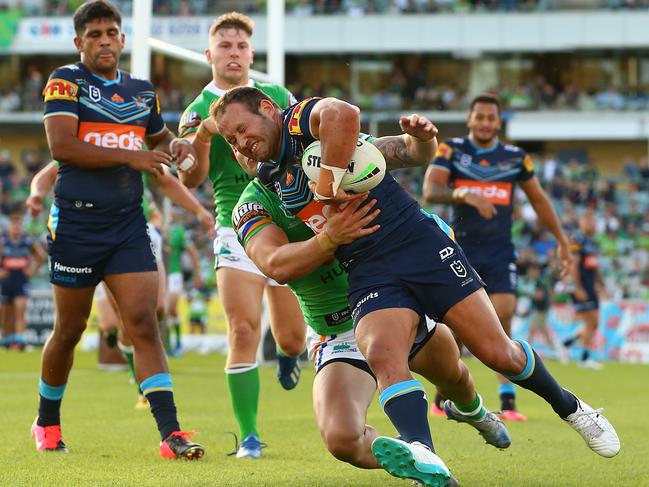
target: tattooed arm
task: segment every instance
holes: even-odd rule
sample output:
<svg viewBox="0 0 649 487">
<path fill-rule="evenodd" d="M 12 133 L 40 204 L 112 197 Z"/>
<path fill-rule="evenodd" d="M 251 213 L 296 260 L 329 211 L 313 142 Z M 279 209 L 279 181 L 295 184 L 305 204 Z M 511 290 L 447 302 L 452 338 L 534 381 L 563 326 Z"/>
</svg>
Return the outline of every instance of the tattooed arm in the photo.
<svg viewBox="0 0 649 487">
<path fill-rule="evenodd" d="M 401 117 L 399 123 L 405 134 L 398 136 L 385 136 L 377 139 L 372 143 L 381 151 L 385 158 L 388 170 L 417 166 L 422 166 L 430 163 L 437 149 L 437 142 L 436 138 L 437 128 L 426 118 L 415 114 Z"/>
</svg>

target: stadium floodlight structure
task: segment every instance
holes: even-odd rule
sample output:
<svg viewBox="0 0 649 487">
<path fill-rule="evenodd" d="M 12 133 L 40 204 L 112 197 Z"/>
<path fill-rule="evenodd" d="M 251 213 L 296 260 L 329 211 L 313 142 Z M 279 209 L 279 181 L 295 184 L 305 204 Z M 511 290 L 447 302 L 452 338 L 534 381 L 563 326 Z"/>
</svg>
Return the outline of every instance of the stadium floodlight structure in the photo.
<svg viewBox="0 0 649 487">
<path fill-rule="evenodd" d="M 154 38 L 150 36 L 152 20 L 152 0 L 133 0 L 132 28 L 131 71 L 135 76 L 145 79 L 150 79 L 151 51 L 158 52 L 171 57 L 195 64 L 203 65 L 207 63 L 204 53 L 191 50 Z M 284 28 L 285 0 L 269 0 L 267 18 L 267 58 L 268 74 L 255 70 L 250 70 L 251 77 L 262 82 L 271 82 L 283 85 L 285 80 L 285 65 Z"/>
</svg>

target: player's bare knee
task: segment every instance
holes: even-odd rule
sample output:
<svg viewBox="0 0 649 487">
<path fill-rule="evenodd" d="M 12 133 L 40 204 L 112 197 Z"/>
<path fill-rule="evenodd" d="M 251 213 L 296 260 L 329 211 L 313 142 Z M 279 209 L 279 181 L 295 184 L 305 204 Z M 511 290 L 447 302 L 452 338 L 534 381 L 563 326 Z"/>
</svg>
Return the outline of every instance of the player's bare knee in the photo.
<svg viewBox="0 0 649 487">
<path fill-rule="evenodd" d="M 304 351 L 305 347 L 305 338 L 303 334 L 293 333 L 295 334 L 281 334 L 275 337 L 278 346 L 283 353 L 289 356 L 298 356 Z"/>
<path fill-rule="evenodd" d="M 362 432 L 357 432 L 338 427 L 323 432 L 323 439 L 328 450 L 333 456 L 339 460 L 351 463 L 359 456 L 359 450 L 362 446 Z"/>
<path fill-rule="evenodd" d="M 54 328 L 51 339 L 56 341 L 59 344 L 67 348 L 74 348 L 80 340 L 83 333 L 86 327 L 86 322 L 81 326 L 75 323 L 67 323 L 63 320 L 60 320 Z"/>
<path fill-rule="evenodd" d="M 256 347 L 260 337 L 259 329 L 250 322 L 245 320 L 237 320 L 229 322 L 228 331 L 229 342 L 237 349 L 246 348 L 251 346 Z"/>
</svg>

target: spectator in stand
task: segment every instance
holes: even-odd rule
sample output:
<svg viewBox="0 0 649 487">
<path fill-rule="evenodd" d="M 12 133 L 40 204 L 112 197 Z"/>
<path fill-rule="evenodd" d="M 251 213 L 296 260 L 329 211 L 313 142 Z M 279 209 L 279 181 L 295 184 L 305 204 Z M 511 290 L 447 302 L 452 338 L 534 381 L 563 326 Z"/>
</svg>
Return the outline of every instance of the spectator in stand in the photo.
<svg viewBox="0 0 649 487">
<path fill-rule="evenodd" d="M 43 75 L 34 65 L 30 65 L 27 70 L 27 76 L 23 83 L 23 109 L 27 111 L 43 111 L 43 106 L 42 91 L 44 86 Z"/>
</svg>

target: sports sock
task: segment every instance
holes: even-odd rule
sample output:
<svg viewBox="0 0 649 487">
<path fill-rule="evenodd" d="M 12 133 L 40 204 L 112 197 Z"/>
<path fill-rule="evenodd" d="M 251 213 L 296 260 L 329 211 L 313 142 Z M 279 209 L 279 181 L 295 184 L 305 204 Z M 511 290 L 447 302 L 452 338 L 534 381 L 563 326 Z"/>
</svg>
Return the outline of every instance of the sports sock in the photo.
<svg viewBox="0 0 649 487">
<path fill-rule="evenodd" d="M 509 380 L 524 388 L 532 391 L 547 401 L 561 418 L 564 418 L 576 411 L 577 407 L 577 401 L 574 395 L 561 387 L 547 370 L 544 365 L 542 360 L 526 341 L 517 339 L 526 355 L 527 361 L 523 371 L 519 374 L 514 376 L 506 376 Z"/>
<path fill-rule="evenodd" d="M 501 410 L 515 410 L 515 386 L 510 383 L 500 383 L 499 386 L 499 396 L 501 403 Z"/>
<path fill-rule="evenodd" d="M 434 403 L 439 409 L 443 409 L 443 406 L 446 399 L 444 398 L 445 397 L 438 392 L 435 394 Z M 456 405 L 457 407 L 457 403 L 455 403 Z"/>
<path fill-rule="evenodd" d="M 181 332 L 180 321 L 178 317 L 176 317 L 173 321 L 172 325 L 174 333 L 175 333 L 175 349 L 179 350 L 181 347 Z"/>
<path fill-rule="evenodd" d="M 463 416 L 473 420 L 481 420 L 485 415 L 487 411 L 484 407 L 482 399 L 480 395 L 476 393 L 476 398 L 471 403 L 467 404 L 462 404 L 454 401 L 453 403 L 457 409 L 461 412 Z"/>
<path fill-rule="evenodd" d="M 60 409 L 63 395 L 67 384 L 64 384 L 60 386 L 51 386 L 45 383 L 41 377 L 39 384 L 39 403 L 37 425 L 43 427 L 45 426 L 60 425 Z"/>
<path fill-rule="evenodd" d="M 239 427 L 240 433 L 242 439 L 252 434 L 259 436 L 257 428 L 257 419 L 260 385 L 259 372 L 257 363 L 250 364 L 238 364 L 225 369 L 227 383 L 234 414 Z"/>
<path fill-rule="evenodd" d="M 138 390 L 139 394 L 141 394 L 140 386 L 137 377 L 134 366 L 134 350 L 133 346 L 129 346 L 125 345 L 118 341 L 118 347 L 122 355 L 127 362 L 130 374 L 136 385 Z"/>
<path fill-rule="evenodd" d="M 385 412 L 399 433 L 402 440 L 411 443 L 415 441 L 422 443 L 435 452 L 428 423 L 428 404 L 422 384 L 417 380 L 412 379 L 394 384 L 386 388 L 379 396 L 379 401 Z"/>
<path fill-rule="evenodd" d="M 588 348 L 584 348 L 582 352 L 581 361 L 584 362 L 588 360 L 590 356 L 590 352 Z"/>
<path fill-rule="evenodd" d="M 166 439 L 170 434 L 176 431 L 180 431 L 180 427 L 177 419 L 177 414 L 173 396 L 173 391 L 171 377 L 169 373 L 160 373 L 144 379 L 141 383 L 141 389 L 143 394 L 149 402 L 151 412 L 155 419 L 162 440 Z"/>
<path fill-rule="evenodd" d="M 562 342 L 564 347 L 569 347 L 573 345 L 577 340 L 579 338 L 576 336 L 574 336 L 567 339 Z"/>
</svg>

